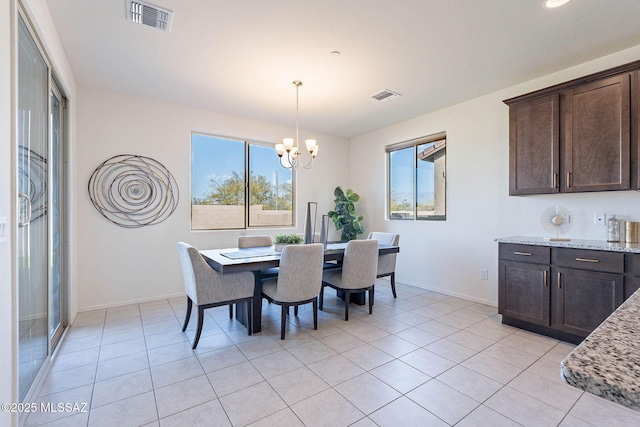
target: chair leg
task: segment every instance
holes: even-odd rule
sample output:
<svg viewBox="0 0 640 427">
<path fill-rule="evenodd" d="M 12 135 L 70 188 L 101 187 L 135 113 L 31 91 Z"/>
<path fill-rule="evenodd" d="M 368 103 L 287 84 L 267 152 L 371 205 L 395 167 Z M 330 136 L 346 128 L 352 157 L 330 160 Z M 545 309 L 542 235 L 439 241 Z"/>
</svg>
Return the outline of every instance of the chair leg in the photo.
<svg viewBox="0 0 640 427">
<path fill-rule="evenodd" d="M 348 321 L 349 312 L 350 298 L 350 291 L 346 290 L 344 290 L 345 298 L 345 321 Z"/>
<path fill-rule="evenodd" d="M 233 317 L 233 304 L 229 304 L 229 318 L 232 319 Z"/>
<path fill-rule="evenodd" d="M 319 309 L 322 310 L 323 310 L 324 288 L 324 286 L 321 286 L 321 288 L 319 296 Z"/>
<path fill-rule="evenodd" d="M 373 307 L 374 299 L 374 286 L 373 286 L 369 289 L 368 294 L 369 292 L 369 313 L 371 316 Z"/>
<path fill-rule="evenodd" d="M 286 321 L 286 317 L 288 310 L 288 306 L 285 304 L 282 305 L 281 320 L 281 340 L 284 340 L 285 338 Z"/>
<path fill-rule="evenodd" d="M 395 273 L 394 271 L 391 275 L 390 279 L 391 281 L 391 285 L 392 291 L 394 298 L 397 298 L 395 283 Z"/>
<path fill-rule="evenodd" d="M 371 303 L 372 305 L 375 304 L 375 301 L 373 297 L 375 288 L 375 285 L 373 285 L 372 288 L 372 292 L 370 294 Z"/>
<path fill-rule="evenodd" d="M 318 310 L 318 299 L 317 297 L 313 299 L 313 312 L 314 326 L 314 330 L 317 330 L 317 326 Z"/>
<path fill-rule="evenodd" d="M 189 322 L 192 309 L 192 300 L 187 295 L 187 310 L 185 319 L 182 330 L 184 332 L 186 329 Z"/>
<path fill-rule="evenodd" d="M 192 348 L 193 349 L 195 350 L 199 341 L 201 334 L 203 325 L 204 315 L 204 310 L 203 306 L 198 306 L 198 324 L 196 334 Z"/>
<path fill-rule="evenodd" d="M 294 316 L 296 316 L 297 318 L 298 314 L 298 308 L 299 306 L 297 305 L 295 306 L 294 307 Z"/>
<path fill-rule="evenodd" d="M 246 300 L 247 322 L 247 333 L 248 335 L 252 335 L 252 326 L 253 328 L 252 321 L 252 307 L 253 303 L 252 298 L 250 298 Z"/>
</svg>

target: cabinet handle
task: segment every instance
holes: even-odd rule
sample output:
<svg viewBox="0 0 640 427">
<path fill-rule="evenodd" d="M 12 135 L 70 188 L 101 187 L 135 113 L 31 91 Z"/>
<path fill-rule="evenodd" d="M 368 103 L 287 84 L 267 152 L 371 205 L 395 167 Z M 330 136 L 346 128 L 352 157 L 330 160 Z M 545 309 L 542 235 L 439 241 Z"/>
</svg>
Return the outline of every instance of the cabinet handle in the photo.
<svg viewBox="0 0 640 427">
<path fill-rule="evenodd" d="M 524 252 L 514 251 L 515 256 L 516 255 L 526 256 L 530 256 L 534 255 L 532 253 Z"/>
<path fill-rule="evenodd" d="M 543 278 L 544 286 L 547 287 L 548 287 L 547 272 L 545 269 L 543 272 Z"/>
<path fill-rule="evenodd" d="M 558 188 L 558 175 L 559 174 L 555 173 L 553 175 L 553 187 L 554 189 Z"/>
<path fill-rule="evenodd" d="M 567 188 L 570 188 L 571 186 L 571 172 L 567 172 L 566 184 Z"/>
<path fill-rule="evenodd" d="M 561 274 L 559 271 L 557 274 L 557 288 L 560 289 L 561 289 Z"/>
<path fill-rule="evenodd" d="M 575 260 L 581 262 L 598 263 L 601 261 L 597 259 L 595 259 L 579 258 L 575 258 Z"/>
</svg>

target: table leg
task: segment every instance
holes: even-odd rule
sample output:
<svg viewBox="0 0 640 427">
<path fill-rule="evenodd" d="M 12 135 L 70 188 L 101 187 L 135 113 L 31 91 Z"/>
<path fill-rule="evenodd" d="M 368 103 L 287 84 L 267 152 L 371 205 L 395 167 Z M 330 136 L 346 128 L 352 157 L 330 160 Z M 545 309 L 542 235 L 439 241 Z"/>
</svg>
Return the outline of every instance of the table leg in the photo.
<svg viewBox="0 0 640 427">
<path fill-rule="evenodd" d="M 262 282 L 261 271 L 254 271 L 254 291 L 252 311 L 252 318 L 253 326 L 252 333 L 261 332 L 261 322 L 262 300 Z M 246 326 L 246 321 L 245 304 L 238 304 L 236 310 L 236 319 Z"/>
</svg>

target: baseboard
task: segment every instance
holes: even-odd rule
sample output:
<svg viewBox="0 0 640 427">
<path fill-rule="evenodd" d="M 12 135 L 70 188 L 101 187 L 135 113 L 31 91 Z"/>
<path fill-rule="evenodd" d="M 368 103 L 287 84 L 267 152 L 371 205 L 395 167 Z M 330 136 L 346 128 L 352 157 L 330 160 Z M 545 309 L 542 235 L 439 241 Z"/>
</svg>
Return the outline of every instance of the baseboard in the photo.
<svg viewBox="0 0 640 427">
<path fill-rule="evenodd" d="M 497 301 L 491 301 L 455 292 L 452 292 L 448 290 L 429 286 L 422 283 L 416 283 L 404 281 L 399 281 L 396 277 L 396 284 L 403 284 L 416 287 L 427 290 L 463 299 L 483 304 L 488 305 L 492 307 L 498 307 Z"/>
<path fill-rule="evenodd" d="M 123 301 L 112 303 L 85 307 L 78 309 L 78 313 L 96 310 L 117 307 L 124 305 L 144 303 L 150 302 L 179 297 L 185 297 L 187 293 L 183 292 L 179 292 L 181 293 L 170 294 L 162 296 L 132 300 Z"/>
</svg>

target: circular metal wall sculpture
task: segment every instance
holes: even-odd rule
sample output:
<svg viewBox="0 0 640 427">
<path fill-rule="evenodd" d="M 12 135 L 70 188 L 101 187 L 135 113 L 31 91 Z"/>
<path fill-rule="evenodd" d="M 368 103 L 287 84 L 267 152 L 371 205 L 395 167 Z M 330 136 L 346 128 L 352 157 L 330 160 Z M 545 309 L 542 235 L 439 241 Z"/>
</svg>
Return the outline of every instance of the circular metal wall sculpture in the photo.
<svg viewBox="0 0 640 427">
<path fill-rule="evenodd" d="M 110 221 L 125 228 L 137 228 L 162 222 L 168 218 L 177 207 L 179 196 L 177 183 L 171 173 L 160 163 L 150 158 L 136 155 L 118 155 L 107 160 L 98 166 L 91 176 L 88 185 L 88 192 L 94 207 L 106 218 Z"/>
<path fill-rule="evenodd" d="M 47 190 L 46 184 L 47 180 L 47 159 L 25 146 L 19 146 L 18 159 L 18 181 L 19 193 L 24 196 L 20 198 L 20 212 L 31 212 L 26 222 L 32 222 L 47 214 L 46 194 Z M 25 206 L 30 203 L 29 207 Z"/>
</svg>

